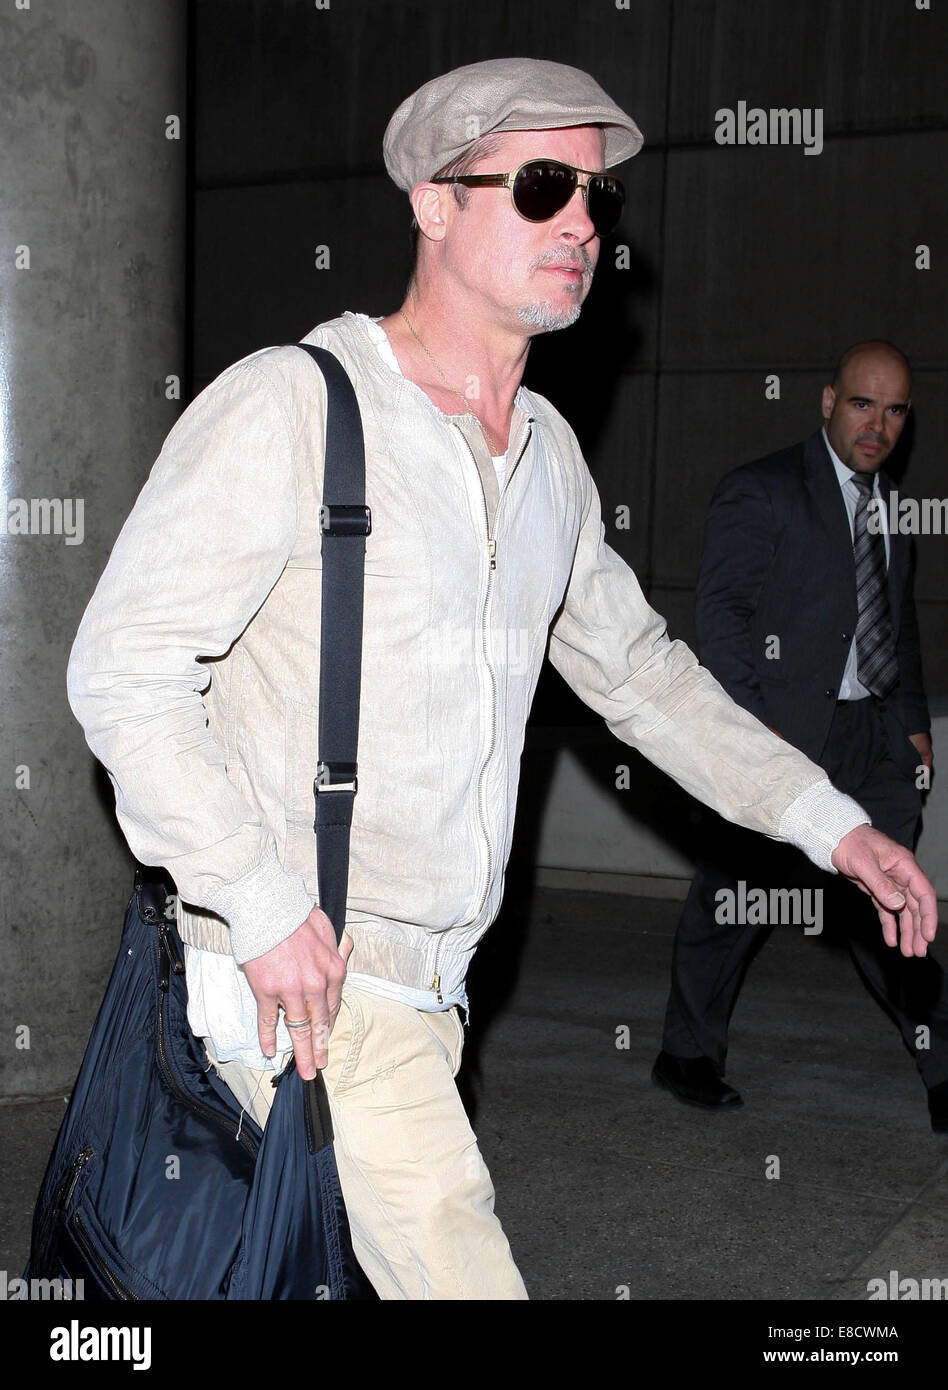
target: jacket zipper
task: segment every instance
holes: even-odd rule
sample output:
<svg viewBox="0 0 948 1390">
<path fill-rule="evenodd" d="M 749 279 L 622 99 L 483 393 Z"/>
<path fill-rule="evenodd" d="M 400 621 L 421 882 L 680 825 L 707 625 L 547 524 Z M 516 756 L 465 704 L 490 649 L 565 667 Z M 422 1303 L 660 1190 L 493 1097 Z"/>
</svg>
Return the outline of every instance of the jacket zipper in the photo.
<svg viewBox="0 0 948 1390">
<path fill-rule="evenodd" d="M 229 1121 L 198 1101 L 181 1086 L 174 1071 L 166 1041 L 166 1009 L 170 970 L 180 973 L 185 968 L 167 926 L 158 924 L 159 946 L 159 990 L 158 1013 L 158 1058 L 165 1078 L 176 1097 L 195 1113 L 215 1125 L 231 1138 L 235 1138 L 252 1157 L 256 1157 L 258 1150 L 257 1142 L 239 1126 L 235 1133 Z"/>
<path fill-rule="evenodd" d="M 488 751 L 478 778 L 478 812 L 488 851 L 488 861 L 485 887 L 472 921 L 476 921 L 485 906 L 489 894 L 493 869 L 493 850 L 485 811 L 486 795 L 482 798 L 481 794 L 487 769 L 496 749 L 497 722 L 497 685 L 493 668 L 490 663 L 487 640 L 487 616 L 491 592 L 491 575 L 496 568 L 497 543 L 490 533 L 490 520 L 485 493 L 483 497 L 488 550 L 490 563 L 482 615 L 481 635 L 484 660 L 490 678 L 491 696 L 491 733 Z M 519 460 L 529 440 L 529 431 L 515 461 Z M 498 513 L 502 495 L 502 491 L 498 498 Z M 438 981 L 440 987 L 440 976 L 435 976 Z"/>
<path fill-rule="evenodd" d="M 86 1256 L 121 1301 L 140 1301 L 138 1297 L 122 1282 L 105 1261 L 104 1257 L 96 1250 L 91 1237 L 78 1212 L 73 1217 L 73 1225 Z"/>
<path fill-rule="evenodd" d="M 485 887 L 473 920 L 480 915 L 488 896 L 492 877 L 493 859 L 492 844 L 484 805 L 486 793 L 482 796 L 487 768 L 496 750 L 497 720 L 496 716 L 497 696 L 497 685 L 494 672 L 490 663 L 487 636 L 487 618 L 492 587 L 491 578 L 496 566 L 496 543 L 491 537 L 486 495 L 484 499 L 485 524 L 488 536 L 488 553 L 490 565 L 487 575 L 487 583 L 482 613 L 481 629 L 482 649 L 485 664 L 490 680 L 490 740 L 487 753 L 482 765 L 478 780 L 478 812 L 487 847 L 488 859 Z"/>
<path fill-rule="evenodd" d="M 497 730 L 496 706 L 497 702 L 497 686 L 494 672 L 490 663 L 487 636 L 487 617 L 492 587 L 492 575 L 496 569 L 497 551 L 496 539 L 491 535 L 489 512 L 476 459 L 469 443 L 459 430 L 477 471 L 483 501 L 488 561 L 487 582 L 481 616 L 481 649 L 490 683 L 490 738 L 488 748 L 478 776 L 477 789 L 478 822 L 487 848 L 487 869 L 484 889 L 477 907 L 470 921 L 475 922 L 482 911 L 489 894 L 493 868 L 493 849 L 484 806 L 484 782 L 486 770 L 496 750 Z M 443 932 L 436 947 L 433 976 L 429 989 L 435 993 L 438 1003 L 443 1003 L 439 962 Z"/>
</svg>

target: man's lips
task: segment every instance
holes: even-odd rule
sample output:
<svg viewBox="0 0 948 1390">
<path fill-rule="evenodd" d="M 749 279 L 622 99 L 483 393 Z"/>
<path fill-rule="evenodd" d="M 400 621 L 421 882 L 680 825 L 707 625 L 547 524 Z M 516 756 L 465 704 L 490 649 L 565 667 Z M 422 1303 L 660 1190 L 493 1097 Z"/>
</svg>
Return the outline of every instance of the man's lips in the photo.
<svg viewBox="0 0 948 1390">
<path fill-rule="evenodd" d="M 881 451 L 882 446 L 879 442 L 871 440 L 857 440 L 856 445 L 864 451 L 871 453 L 877 453 Z"/>
<path fill-rule="evenodd" d="M 580 279 L 583 277 L 584 269 L 582 265 L 549 264 L 540 268 L 544 270 L 566 276 L 568 278 L 576 278 Z"/>
</svg>

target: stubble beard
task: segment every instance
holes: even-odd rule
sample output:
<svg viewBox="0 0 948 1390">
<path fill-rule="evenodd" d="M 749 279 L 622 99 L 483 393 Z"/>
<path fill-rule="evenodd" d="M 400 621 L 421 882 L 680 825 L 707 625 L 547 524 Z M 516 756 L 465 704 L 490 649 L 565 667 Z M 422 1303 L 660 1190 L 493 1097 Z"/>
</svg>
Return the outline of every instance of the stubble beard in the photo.
<svg viewBox="0 0 948 1390">
<path fill-rule="evenodd" d="M 517 308 L 517 316 L 522 323 L 539 331 L 548 332 L 566 328 L 576 322 L 580 316 L 584 299 L 590 288 L 594 266 L 584 247 L 574 248 L 563 248 L 538 258 L 530 267 L 531 275 L 547 265 L 583 261 L 583 274 L 581 284 L 570 287 L 570 292 L 575 294 L 575 303 L 559 308 L 548 300 L 533 300 Z"/>
<path fill-rule="evenodd" d="M 522 323 L 539 331 L 554 331 L 565 328 L 576 322 L 580 316 L 582 305 L 578 302 L 570 307 L 558 310 L 550 303 L 545 301 L 534 301 L 520 307 L 516 313 Z"/>
</svg>

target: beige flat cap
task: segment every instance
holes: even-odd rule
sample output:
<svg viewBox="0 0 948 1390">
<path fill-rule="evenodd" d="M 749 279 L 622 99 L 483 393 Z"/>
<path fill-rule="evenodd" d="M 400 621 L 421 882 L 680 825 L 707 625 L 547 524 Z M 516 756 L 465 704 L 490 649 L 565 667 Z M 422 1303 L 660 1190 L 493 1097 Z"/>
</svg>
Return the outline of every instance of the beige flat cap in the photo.
<svg viewBox="0 0 948 1390">
<path fill-rule="evenodd" d="M 605 167 L 616 165 L 638 153 L 644 138 L 634 121 L 615 104 L 587 72 L 556 62 L 526 58 L 492 59 L 457 68 L 426 83 L 398 106 L 388 125 L 382 144 L 386 169 L 398 186 L 407 192 L 459 156 L 476 139 L 491 132 L 562 128 L 590 124 L 605 127 Z"/>
</svg>

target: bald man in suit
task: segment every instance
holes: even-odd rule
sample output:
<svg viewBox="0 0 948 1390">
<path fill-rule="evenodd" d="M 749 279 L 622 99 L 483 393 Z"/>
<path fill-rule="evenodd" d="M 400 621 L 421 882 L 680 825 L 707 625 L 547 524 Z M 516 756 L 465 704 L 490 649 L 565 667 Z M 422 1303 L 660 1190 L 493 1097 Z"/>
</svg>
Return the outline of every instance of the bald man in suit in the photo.
<svg viewBox="0 0 948 1390">
<path fill-rule="evenodd" d="M 877 828 L 911 849 L 918 833 L 921 787 L 932 771 L 930 721 L 923 687 L 919 635 L 913 596 L 909 536 L 887 533 L 882 521 L 893 482 L 880 470 L 902 433 L 910 408 L 911 378 L 908 360 L 891 344 L 873 340 L 848 349 L 822 399 L 823 427 L 804 442 L 736 469 L 718 484 L 708 516 L 696 604 L 699 656 L 735 700 L 825 768 L 833 784 L 858 800 Z M 728 1023 L 747 964 L 773 924 L 733 921 L 719 908 L 739 884 L 789 887 L 807 873 L 786 846 L 769 845 L 721 822 L 714 847 L 700 862 L 676 934 L 662 1049 L 652 1079 L 683 1101 L 711 1109 L 739 1107 L 741 1095 L 724 1081 Z M 933 956 L 907 959 L 885 944 L 861 897 L 848 887 L 838 897 L 851 955 L 867 987 L 896 1022 L 926 1084 L 932 1127 L 948 1133 L 948 986 Z"/>
</svg>

